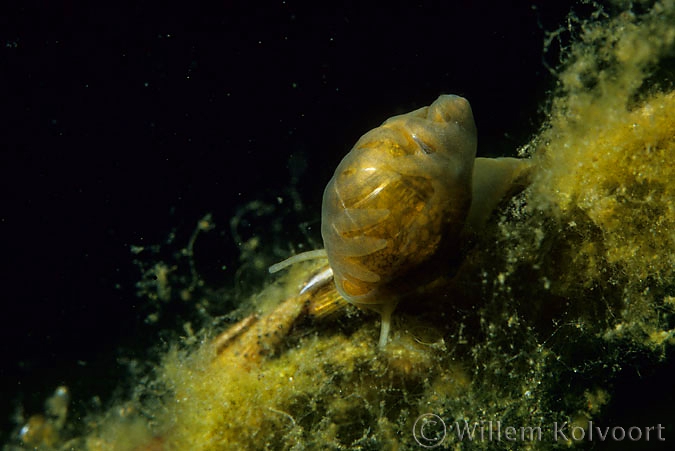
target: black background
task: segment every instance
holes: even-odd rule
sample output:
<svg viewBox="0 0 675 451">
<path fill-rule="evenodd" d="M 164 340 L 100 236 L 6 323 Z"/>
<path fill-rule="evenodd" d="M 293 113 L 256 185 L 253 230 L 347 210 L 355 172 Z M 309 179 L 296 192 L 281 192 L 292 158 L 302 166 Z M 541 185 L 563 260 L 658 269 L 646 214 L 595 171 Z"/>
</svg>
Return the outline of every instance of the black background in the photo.
<svg viewBox="0 0 675 451">
<path fill-rule="evenodd" d="M 556 48 L 543 55 L 544 32 L 563 24 L 570 2 L 438 2 L 408 2 L 408 7 L 306 7 L 291 1 L 261 3 L 250 8 L 224 1 L 209 9 L 166 10 L 163 5 L 140 2 L 129 8 L 59 2 L 5 7 L 0 52 L 2 89 L 2 129 L 0 229 L 2 264 L 0 399 L 0 431 L 9 432 L 9 418 L 20 404 L 31 413 L 42 409 L 42 402 L 59 383 L 70 386 L 78 403 L 98 394 L 105 401 L 126 372 L 117 360 L 120 347 L 141 347 L 155 339 L 156 330 L 144 325 L 134 287 L 140 275 L 132 263 L 130 245 L 162 243 L 172 229 L 190 232 L 200 216 L 212 211 L 217 224 L 224 224 L 245 202 L 283 192 L 292 176 L 288 159 L 295 158 L 307 163 L 296 183 L 308 208 L 319 214 L 321 193 L 337 164 L 360 135 L 392 115 L 430 104 L 441 93 L 457 93 L 470 99 L 479 131 L 479 154 L 510 154 L 536 132 L 542 120 L 540 108 L 554 82 L 544 63 L 556 64 Z M 218 263 L 236 268 L 237 244 L 223 235 Z M 230 270 L 223 272 L 221 284 L 233 283 Z"/>
</svg>

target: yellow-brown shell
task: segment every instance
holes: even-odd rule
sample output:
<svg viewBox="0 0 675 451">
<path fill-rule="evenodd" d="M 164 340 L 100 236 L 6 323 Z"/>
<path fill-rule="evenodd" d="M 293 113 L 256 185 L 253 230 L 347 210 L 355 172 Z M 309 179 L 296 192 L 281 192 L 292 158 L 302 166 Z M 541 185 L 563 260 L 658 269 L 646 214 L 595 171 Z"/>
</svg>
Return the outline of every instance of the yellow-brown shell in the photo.
<svg viewBox="0 0 675 451">
<path fill-rule="evenodd" d="M 339 165 L 324 192 L 322 210 L 322 235 L 337 289 L 345 299 L 355 304 L 374 308 L 407 291 L 407 280 L 414 279 L 414 284 L 420 284 L 420 276 L 433 274 L 439 254 L 450 255 L 457 248 L 460 234 L 471 203 L 472 173 L 476 150 L 476 130 L 470 105 L 464 98 L 452 95 L 442 95 L 430 106 L 388 119 L 379 127 L 363 135 Z"/>
</svg>

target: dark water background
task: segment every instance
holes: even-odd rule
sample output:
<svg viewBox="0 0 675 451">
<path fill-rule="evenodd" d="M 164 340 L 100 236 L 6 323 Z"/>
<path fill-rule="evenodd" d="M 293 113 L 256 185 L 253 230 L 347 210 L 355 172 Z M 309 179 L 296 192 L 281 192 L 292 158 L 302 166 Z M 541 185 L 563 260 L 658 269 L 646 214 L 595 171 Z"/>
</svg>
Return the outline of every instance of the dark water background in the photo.
<svg viewBox="0 0 675 451">
<path fill-rule="evenodd" d="M 571 2 L 442 2 L 452 6 L 438 7 L 435 2 L 410 2 L 407 8 L 338 7 L 310 9 L 287 0 L 246 7 L 226 1 L 208 10 L 167 10 L 158 3 L 142 2 L 129 7 L 80 5 L 70 2 L 25 3 L 15 7 L 2 6 L 2 17 L 7 24 L 0 38 L 3 143 L 0 164 L 0 247 L 3 287 L 0 321 L 0 342 L 4 343 L 0 375 L 0 443 L 8 439 L 12 415 L 21 404 L 29 414 L 41 411 L 43 401 L 59 383 L 68 385 L 82 410 L 95 394 L 105 403 L 128 374 L 119 357 L 140 354 L 159 339 L 158 328 L 144 324 L 145 310 L 133 287 L 139 276 L 129 246 L 162 243 L 173 229 L 185 240 L 199 218 L 209 211 L 224 231 L 237 208 L 255 199 L 274 199 L 293 179 L 308 209 L 318 220 L 322 190 L 337 164 L 360 135 L 392 115 L 430 104 L 441 93 L 457 93 L 470 99 L 479 131 L 479 154 L 510 154 L 536 132 L 543 119 L 539 110 L 554 82 L 546 66 L 557 64 L 557 46 L 543 55 L 544 32 L 563 24 Z M 229 270 L 213 272 L 213 284 L 232 284 L 238 256 L 237 243 L 224 232 L 206 259 Z M 589 7 L 573 6 L 583 14 Z M 319 238 L 317 226 L 309 234 Z"/>
</svg>

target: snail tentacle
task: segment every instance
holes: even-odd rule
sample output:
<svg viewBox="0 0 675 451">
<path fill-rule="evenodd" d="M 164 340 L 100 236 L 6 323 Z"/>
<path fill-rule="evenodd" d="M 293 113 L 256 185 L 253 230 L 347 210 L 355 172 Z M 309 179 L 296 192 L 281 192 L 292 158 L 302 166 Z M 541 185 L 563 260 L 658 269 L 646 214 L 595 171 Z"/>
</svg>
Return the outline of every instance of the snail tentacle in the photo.
<svg viewBox="0 0 675 451">
<path fill-rule="evenodd" d="M 396 303 L 387 303 L 382 305 L 380 310 L 381 318 L 381 326 L 380 335 L 378 343 L 378 347 L 381 349 L 385 347 L 387 343 L 389 333 L 391 324 L 391 317 L 394 310 L 396 306 Z"/>
<path fill-rule="evenodd" d="M 294 255 L 278 263 L 271 265 L 268 269 L 269 273 L 275 273 L 284 269 L 294 264 L 305 261 L 317 259 L 327 259 L 326 249 L 319 249 L 317 250 L 308 251 L 298 254 Z"/>
<path fill-rule="evenodd" d="M 317 289 L 320 287 L 325 285 L 331 281 L 333 277 L 333 271 L 330 266 L 324 270 L 313 276 L 303 288 L 300 292 L 301 295 L 313 289 Z"/>
</svg>

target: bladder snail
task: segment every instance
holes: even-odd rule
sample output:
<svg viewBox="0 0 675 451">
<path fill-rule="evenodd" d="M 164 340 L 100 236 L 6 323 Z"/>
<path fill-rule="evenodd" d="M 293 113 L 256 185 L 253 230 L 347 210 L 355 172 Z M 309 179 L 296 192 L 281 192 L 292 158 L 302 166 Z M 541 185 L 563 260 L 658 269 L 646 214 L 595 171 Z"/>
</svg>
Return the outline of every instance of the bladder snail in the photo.
<svg viewBox="0 0 675 451">
<path fill-rule="evenodd" d="M 388 336 L 391 315 L 400 299 L 419 285 L 432 280 L 459 258 L 461 244 L 470 232 L 484 221 L 504 195 L 530 169 L 529 161 L 510 158 L 490 159 L 476 158 L 476 129 L 470 105 L 466 99 L 453 95 L 442 95 L 429 106 L 388 119 L 380 126 L 363 135 L 340 163 L 324 191 L 321 229 L 325 250 L 296 256 L 269 269 L 273 272 L 295 261 L 326 255 L 331 267 L 308 285 L 329 280 L 331 272 L 338 292 L 350 303 L 381 313 L 382 321 L 379 344 L 384 347 Z"/>
</svg>

